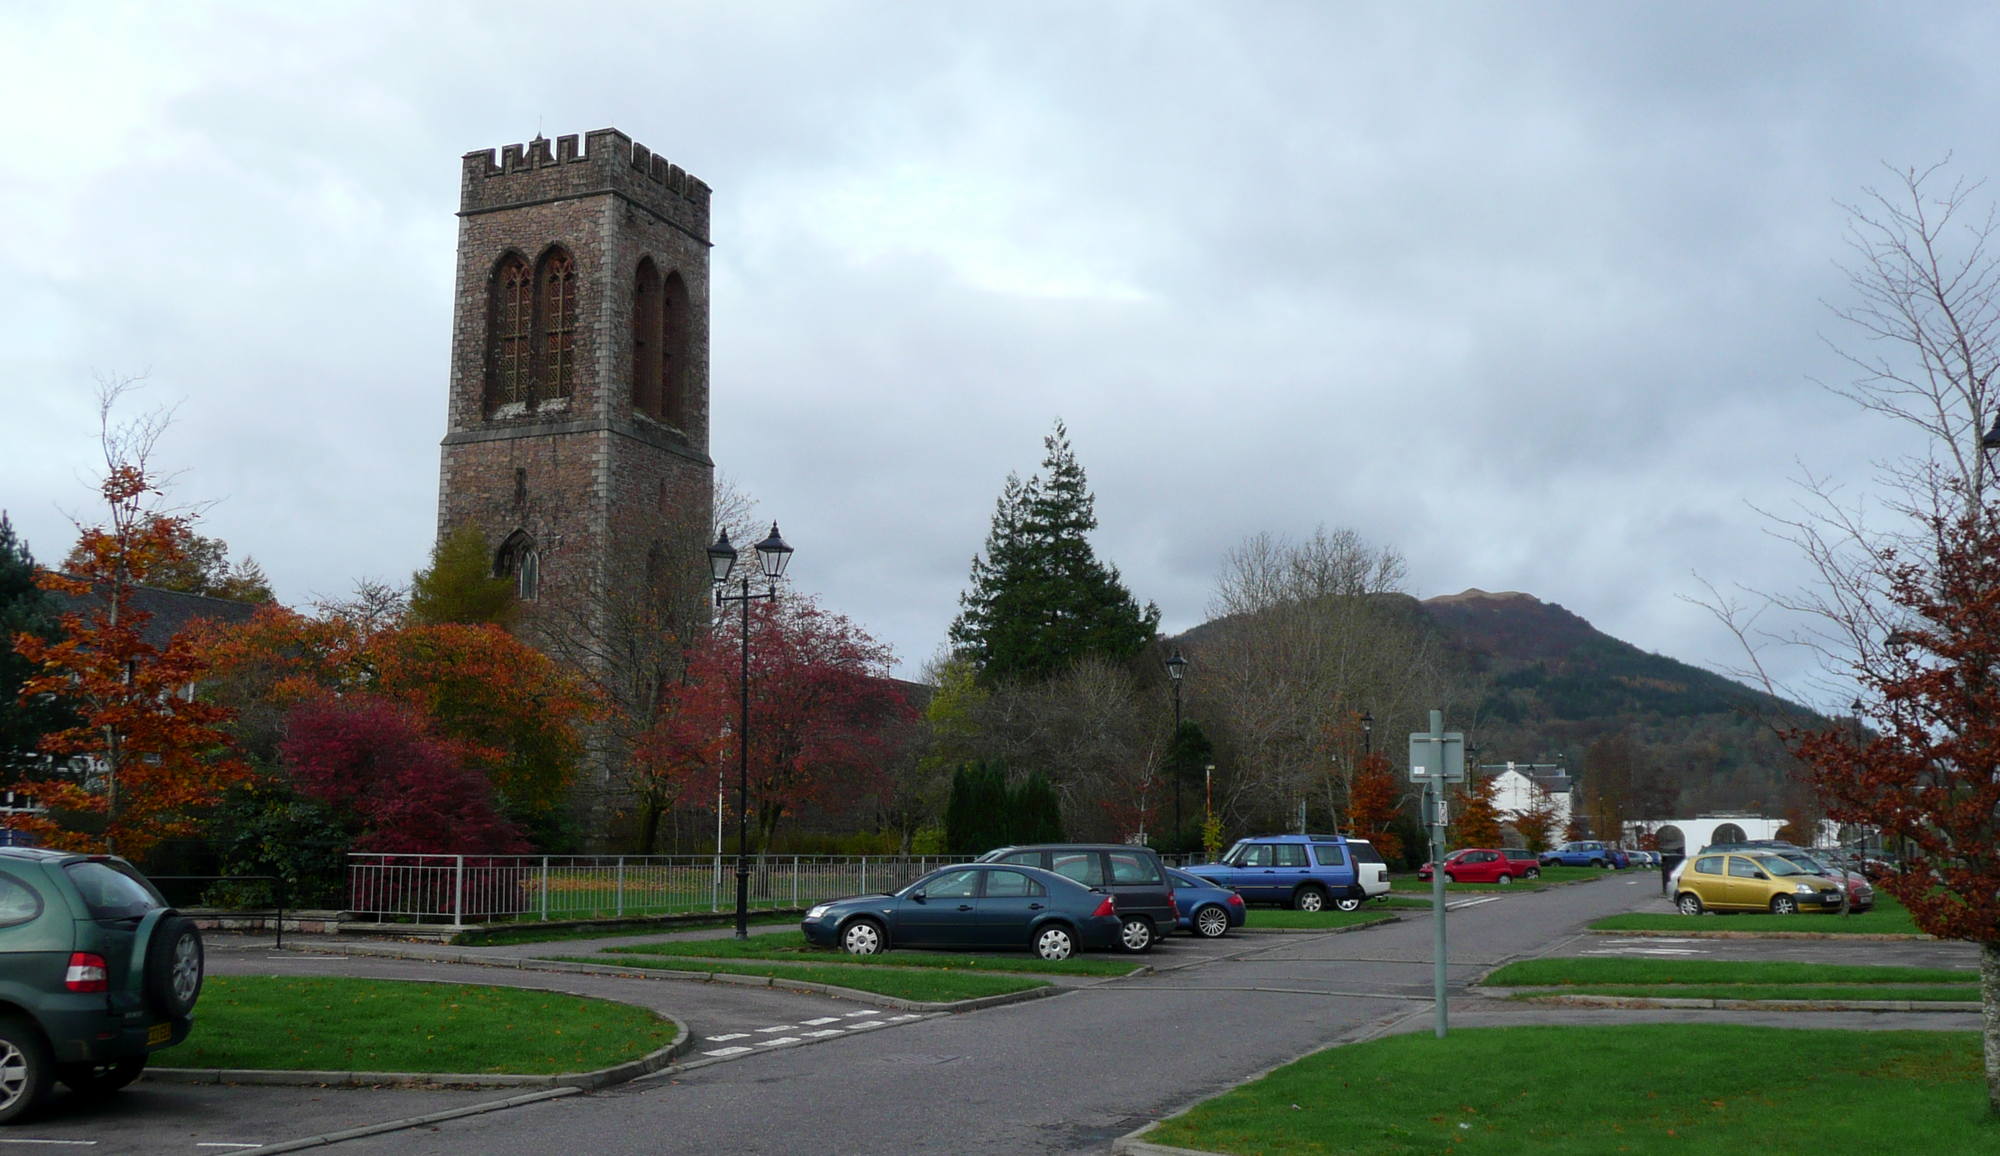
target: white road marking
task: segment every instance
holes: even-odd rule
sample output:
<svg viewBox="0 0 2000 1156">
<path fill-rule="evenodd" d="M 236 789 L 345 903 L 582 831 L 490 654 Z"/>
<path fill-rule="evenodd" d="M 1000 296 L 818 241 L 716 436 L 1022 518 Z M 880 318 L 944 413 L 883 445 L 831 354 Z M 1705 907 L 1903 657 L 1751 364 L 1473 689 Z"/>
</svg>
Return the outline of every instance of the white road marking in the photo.
<svg viewBox="0 0 2000 1156">
<path fill-rule="evenodd" d="M 704 1055 L 715 1057 L 720 1057 L 747 1053 L 753 1051 L 751 1047 L 741 1046 L 736 1046 L 719 1049 L 704 1051 Z"/>
<path fill-rule="evenodd" d="M 714 1042 L 720 1042 L 737 1039 L 744 1038 L 750 1033 L 729 1033 L 725 1034 L 719 1034 L 707 1038 Z"/>
<path fill-rule="evenodd" d="M 1623 949 L 1589 950 L 1582 952 L 1583 955 L 1598 955 L 1602 956 L 1632 954 L 1666 956 L 1681 956 L 1708 953 L 1700 949 L 1650 948 L 1623 948 Z"/>
<path fill-rule="evenodd" d="M 838 1035 L 846 1033 L 841 1029 L 824 1029 L 822 1030 L 805 1033 L 806 1038 L 824 1038 Z"/>
<path fill-rule="evenodd" d="M 872 1011 L 856 1011 L 854 1012 L 842 1013 L 845 1018 L 864 1018 L 879 1014 Z"/>
<path fill-rule="evenodd" d="M 263 1147 L 263 1143 L 235 1142 L 197 1142 L 195 1147 L 202 1148 L 255 1149 Z"/>
<path fill-rule="evenodd" d="M 782 1032 L 797 1030 L 797 1025 L 788 1025 L 790 1024 L 754 1029 L 755 1033 L 764 1034 Z"/>
<path fill-rule="evenodd" d="M 96 1146 L 99 1142 L 95 1140 L 53 1139 L 0 1138 L 0 1144 L 41 1145 L 64 1146 Z"/>
<path fill-rule="evenodd" d="M 756 1046 L 770 1047 L 785 1044 L 802 1042 L 800 1037 L 786 1036 L 760 1041 Z"/>
<path fill-rule="evenodd" d="M 841 1017 L 822 1017 L 802 1021 L 805 1025 L 812 1026 L 821 1026 L 832 1023 L 838 1022 Z"/>
<path fill-rule="evenodd" d="M 852 1029 L 873 1028 L 887 1025 L 887 1021 L 881 1020 L 870 1020 L 855 1023 L 848 1026 Z"/>
<path fill-rule="evenodd" d="M 913 1014 L 904 1014 L 891 1017 L 891 1022 L 906 1021 L 922 1018 L 920 1015 L 912 1013 Z"/>
</svg>

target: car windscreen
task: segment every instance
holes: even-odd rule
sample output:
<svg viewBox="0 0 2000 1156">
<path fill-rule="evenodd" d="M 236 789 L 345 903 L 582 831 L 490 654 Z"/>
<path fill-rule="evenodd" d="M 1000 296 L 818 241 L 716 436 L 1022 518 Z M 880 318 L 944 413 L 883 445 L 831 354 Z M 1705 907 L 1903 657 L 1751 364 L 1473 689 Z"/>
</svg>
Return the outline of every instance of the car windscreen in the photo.
<svg viewBox="0 0 2000 1156">
<path fill-rule="evenodd" d="M 1349 839 L 1346 843 L 1346 847 L 1354 862 L 1358 864 L 1365 864 L 1384 865 L 1385 861 L 1369 842 Z"/>
<path fill-rule="evenodd" d="M 83 899 L 94 920 L 138 918 L 166 905 L 162 897 L 145 881 L 121 866 L 107 861 L 87 860 L 65 864 L 65 871 Z"/>
</svg>

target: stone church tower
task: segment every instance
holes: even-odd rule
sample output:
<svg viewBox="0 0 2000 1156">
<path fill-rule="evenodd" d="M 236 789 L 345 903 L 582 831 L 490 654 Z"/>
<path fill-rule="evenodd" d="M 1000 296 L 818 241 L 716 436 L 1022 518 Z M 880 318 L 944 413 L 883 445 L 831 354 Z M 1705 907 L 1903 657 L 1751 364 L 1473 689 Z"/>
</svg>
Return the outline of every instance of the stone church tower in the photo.
<svg viewBox="0 0 2000 1156">
<path fill-rule="evenodd" d="M 523 638 L 610 685 L 644 679 L 643 672 L 615 669 L 643 635 L 708 612 L 705 547 L 711 528 L 712 463 L 709 457 L 709 187 L 613 128 L 574 135 L 466 154 L 463 159 L 447 436 L 442 441 L 439 536 L 471 525 L 487 539 L 495 574 L 515 579 L 523 604 Z M 619 797 L 617 735 L 599 733 L 577 789 L 578 811 L 593 842 L 602 838 Z"/>
</svg>

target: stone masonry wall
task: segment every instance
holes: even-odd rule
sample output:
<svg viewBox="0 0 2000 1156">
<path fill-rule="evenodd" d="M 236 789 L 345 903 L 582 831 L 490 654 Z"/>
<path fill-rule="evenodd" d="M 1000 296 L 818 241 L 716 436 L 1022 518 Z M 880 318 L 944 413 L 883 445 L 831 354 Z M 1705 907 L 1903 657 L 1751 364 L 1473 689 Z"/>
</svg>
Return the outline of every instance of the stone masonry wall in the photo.
<svg viewBox="0 0 2000 1156">
<path fill-rule="evenodd" d="M 695 539 L 709 531 L 712 473 L 708 450 L 708 186 L 612 129 L 587 133 L 587 150 L 578 150 L 576 136 L 542 139 L 464 156 L 447 427 L 441 454 L 439 534 L 474 524 L 494 549 L 517 527 L 534 537 L 540 554 L 541 596 L 528 610 L 527 638 L 548 631 L 606 631 L 605 591 L 634 592 L 663 561 L 677 580 L 706 587 L 706 562 Z M 533 266 L 552 244 L 564 247 L 576 263 L 578 308 L 575 344 L 579 368 L 572 395 L 522 412 L 487 413 L 485 394 L 490 280 L 503 257 L 516 252 Z M 679 429 L 637 412 L 632 405 L 631 317 L 635 273 L 648 256 L 663 275 L 678 271 L 688 294 L 684 421 Z M 602 831 L 613 767 L 589 767 L 578 802 Z"/>
</svg>

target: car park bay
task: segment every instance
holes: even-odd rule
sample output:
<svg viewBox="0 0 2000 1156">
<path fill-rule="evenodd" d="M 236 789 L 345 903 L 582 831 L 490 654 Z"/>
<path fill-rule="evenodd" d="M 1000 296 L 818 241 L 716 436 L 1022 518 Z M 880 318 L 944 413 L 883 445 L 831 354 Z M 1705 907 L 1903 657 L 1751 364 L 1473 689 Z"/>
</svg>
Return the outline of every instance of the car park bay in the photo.
<svg viewBox="0 0 2000 1156">
<path fill-rule="evenodd" d="M 1080 985 L 1068 994 L 965 1014 L 932 1016 L 750 1052 L 618 1087 L 341 1143 L 330 1152 L 477 1154 L 541 1152 L 786 1152 L 809 1146 L 844 1152 L 1105 1152 L 1112 1138 L 1305 1051 L 1396 1023 L 1428 1031 L 1431 926 L 1423 911 L 1409 911 L 1401 923 L 1342 934 L 1257 933 L 1254 910 L 1249 928 L 1212 941 L 1176 934 L 1143 959 L 1154 975 Z M 113 1119 L 67 1111 L 16 1136 L 101 1141 L 98 1151 L 212 1153 L 228 1149 L 194 1143 L 278 1143 L 338 1129 L 504 1099 L 506 1091 L 428 1092 L 165 1085 L 143 1081 L 128 1093 L 147 1115 L 120 1104 Z M 216 969 L 287 967 L 290 974 L 403 974 L 465 982 L 529 982 L 600 995 L 598 984 L 628 984 L 634 998 L 660 1001 L 706 1037 L 789 1025 L 777 1038 L 839 1028 L 809 1021 L 868 1007 L 855 1001 L 762 988 L 553 974 L 282 953 L 244 947 L 240 958 L 217 936 Z M 1584 885 L 1494 897 L 1451 916 L 1451 980 L 1463 984 L 1508 958 L 1574 954 L 1602 940 L 1579 930 L 1588 919 L 1627 909 L 1666 910 L 1655 879 L 1609 874 Z M 1454 1000 L 1454 1026 L 1541 1017 L 1599 1023 L 1606 1013 L 1505 1005 L 1475 996 Z M 1906 944 L 1852 945 L 1869 953 Z M 1712 941 L 1749 951 L 1753 941 Z"/>
</svg>

